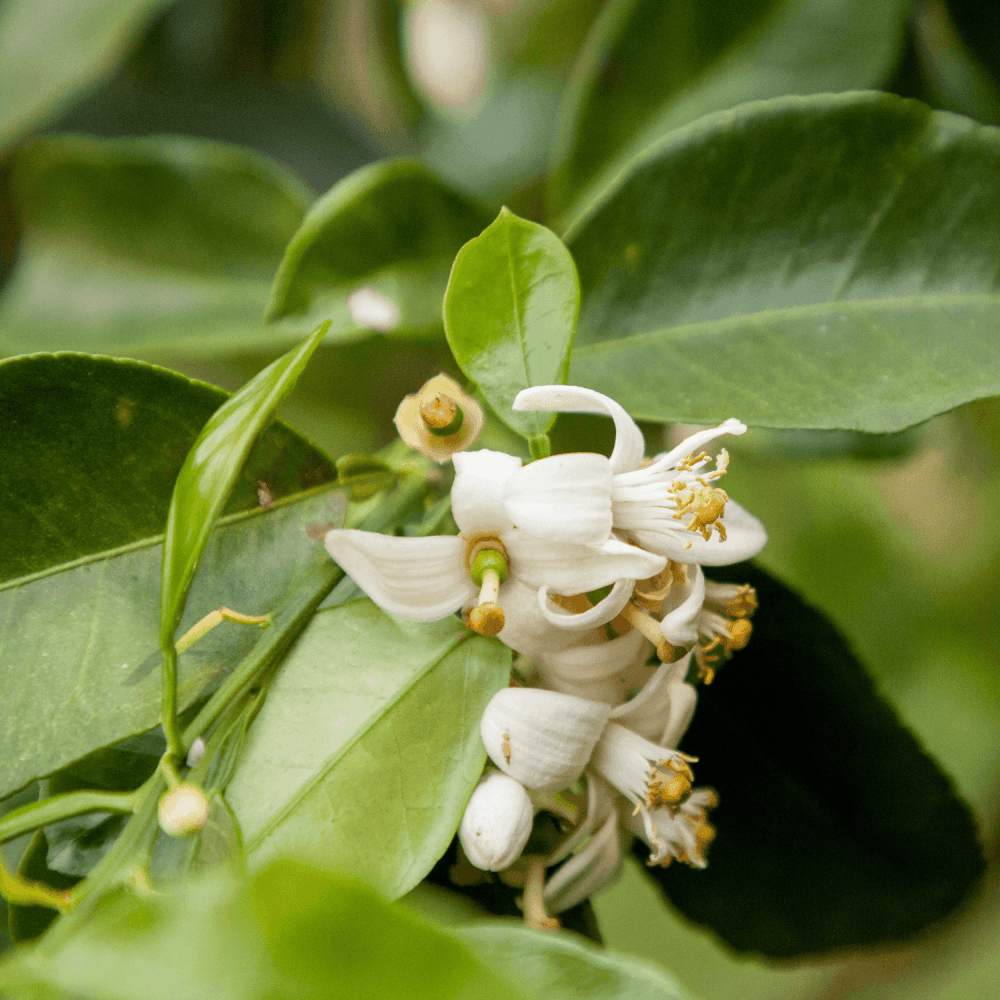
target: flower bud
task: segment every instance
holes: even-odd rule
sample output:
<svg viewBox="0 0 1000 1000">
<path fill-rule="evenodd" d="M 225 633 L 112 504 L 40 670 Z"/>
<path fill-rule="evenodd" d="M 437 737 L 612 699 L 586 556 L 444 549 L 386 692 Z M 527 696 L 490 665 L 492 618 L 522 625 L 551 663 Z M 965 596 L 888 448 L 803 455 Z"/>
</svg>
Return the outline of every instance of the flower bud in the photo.
<svg viewBox="0 0 1000 1000">
<path fill-rule="evenodd" d="M 447 375 L 442 374 L 432 378 L 415 394 L 406 396 L 397 409 L 394 420 L 399 435 L 407 445 L 427 457 L 438 462 L 445 462 L 454 454 L 468 448 L 475 440 L 483 426 L 483 413 L 477 402 Z"/>
<path fill-rule="evenodd" d="M 498 871 L 508 867 L 519 857 L 531 833 L 533 817 L 532 802 L 523 786 L 503 773 L 490 769 L 481 779 L 467 805 L 458 833 L 462 847 L 469 861 L 478 868 L 488 871 Z"/>
<path fill-rule="evenodd" d="M 481 721 L 480 732 L 488 754 L 497 767 L 529 789 L 540 791 L 559 791 L 579 778 L 609 717 L 610 706 L 570 695 L 533 688 L 506 688 L 497 693 L 488 705 Z"/>
<path fill-rule="evenodd" d="M 195 785 L 188 783 L 181 783 L 164 794 L 160 800 L 158 809 L 159 823 L 162 830 L 172 837 L 183 837 L 191 835 L 204 827 L 208 819 L 210 808 L 209 803 L 203 791 Z"/>
</svg>

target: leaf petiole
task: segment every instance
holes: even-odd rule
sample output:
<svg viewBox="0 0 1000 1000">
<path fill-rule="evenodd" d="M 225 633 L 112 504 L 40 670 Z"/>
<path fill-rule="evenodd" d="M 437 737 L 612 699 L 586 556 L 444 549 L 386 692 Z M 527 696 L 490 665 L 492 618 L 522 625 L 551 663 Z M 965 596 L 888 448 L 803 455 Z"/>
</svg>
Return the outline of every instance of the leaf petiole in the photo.
<svg viewBox="0 0 1000 1000">
<path fill-rule="evenodd" d="M 67 891 L 53 889 L 43 884 L 12 875 L 6 870 L 0 857 L 0 895 L 10 904 L 22 906 L 42 906 L 64 912 L 70 908 L 70 900 Z"/>
<path fill-rule="evenodd" d="M 63 794 L 23 806 L 8 813 L 0 821 L 0 844 L 53 823 L 78 815 L 95 812 L 132 813 L 135 809 L 137 792 L 115 792 L 82 790 Z"/>
</svg>

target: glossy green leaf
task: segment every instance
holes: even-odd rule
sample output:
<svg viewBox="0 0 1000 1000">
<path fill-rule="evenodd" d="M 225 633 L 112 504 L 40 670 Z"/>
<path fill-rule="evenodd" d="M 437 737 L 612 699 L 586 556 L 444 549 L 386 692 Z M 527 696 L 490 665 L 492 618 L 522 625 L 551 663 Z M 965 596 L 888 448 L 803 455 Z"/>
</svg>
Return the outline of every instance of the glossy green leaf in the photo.
<svg viewBox="0 0 1000 1000">
<path fill-rule="evenodd" d="M 994 247 L 1000 237 L 1000 132 L 890 95 L 856 94 L 775 100 L 741 107 L 678 130 L 633 164 L 614 192 L 590 207 L 567 238 L 581 275 L 583 300 L 570 381 L 606 392 L 640 418 L 710 424 L 731 416 L 766 427 L 897 431 L 970 400 L 1000 393 L 1000 358 L 994 334 L 1000 311 Z"/>
<path fill-rule="evenodd" d="M 561 127 L 556 140 L 551 193 L 555 207 L 564 212 L 574 200 L 603 186 L 629 158 L 670 132 L 708 113 L 750 101 L 792 94 L 804 95 L 875 87 L 884 82 L 899 57 L 911 3 L 904 0 L 716 0 L 612 0 L 595 23 L 580 56 L 564 98 Z"/>
<path fill-rule="evenodd" d="M 328 324 L 322 324 L 305 342 L 271 364 L 223 404 L 206 423 L 185 460 L 174 486 L 165 531 L 160 607 L 161 613 L 160 640 L 163 647 L 170 643 L 184 610 L 186 598 L 213 525 L 223 509 L 251 448 L 283 399 L 290 391 L 326 332 Z"/>
<path fill-rule="evenodd" d="M 179 352 L 198 355 L 292 344 L 312 328 L 284 335 L 284 340 L 262 330 L 262 317 L 274 273 L 312 198 L 300 181 L 275 163 L 251 151 L 206 140 L 174 137 L 111 140 L 62 136 L 36 139 L 13 157 L 12 193 L 23 236 L 15 269 L 0 305 L 0 349 L 8 354 L 67 349 L 120 354 Z"/>
<path fill-rule="evenodd" d="M 555 416 L 537 412 L 513 412 L 510 407 L 517 393 L 528 386 L 564 383 L 579 309 L 579 284 L 572 258 L 558 238 L 545 227 L 518 217 L 505 208 L 485 231 L 462 248 L 454 262 L 445 298 L 444 319 L 449 346 L 462 371 L 473 381 L 502 420 L 527 438 L 547 432 Z"/>
<path fill-rule="evenodd" d="M 92 751 L 157 725 L 160 693 L 157 602 L 162 536 L 113 550 L 97 553 L 29 577 L 9 581 L 0 588 L 0 617 L 6 624 L 0 635 L 0 683 L 5 714 L 0 724 L 0 798 Z M 209 694 L 252 649 L 285 622 L 311 590 L 332 586 L 338 572 L 321 546 L 306 534 L 308 524 L 330 520 L 331 493 L 228 519 L 211 535 L 181 623 L 184 630 L 222 604 L 250 614 L 275 613 L 275 622 L 263 631 L 255 626 L 222 623 L 179 657 L 179 703 L 182 708 Z"/>
<path fill-rule="evenodd" d="M 482 960 L 505 971 L 514 983 L 533 995 L 550 1000 L 685 1000 L 689 995 L 661 969 L 639 960 L 600 949 L 571 934 L 558 934 L 529 930 L 514 922 L 491 922 L 460 928 L 455 932 Z"/>
<path fill-rule="evenodd" d="M 186 886 L 181 893 L 139 897 L 123 891 L 103 901 L 91 922 L 57 947 L 27 949 L 0 966 L 0 992 L 26 999 L 53 995 L 46 990 L 65 990 L 81 1000 L 172 1000 L 210 996 L 217 1000 L 302 1000 L 306 997 L 342 998 L 383 997 L 401 1000 L 522 1000 L 523 994 L 500 973 L 475 956 L 462 941 L 397 906 L 388 905 L 367 888 L 347 879 L 284 861 L 266 868 L 245 885 L 221 875 Z"/>
<path fill-rule="evenodd" d="M 109 73 L 123 56 L 129 44 L 158 10 L 168 6 L 171 0 L 48 0 L 41 6 L 31 0 L 6 0 L 0 11 L 0 150 L 4 150 L 32 127 L 61 110 L 83 86 Z"/>
<path fill-rule="evenodd" d="M 392 898 L 407 892 L 428 872 L 450 842 L 485 760 L 478 723 L 489 699 L 509 681 L 510 651 L 499 643 L 470 634 L 456 617 L 422 625 L 387 616 L 365 598 L 320 611 L 307 628 L 274 679 L 226 794 L 243 830 L 250 864 L 290 855 L 353 873 Z"/>
<path fill-rule="evenodd" d="M 324 319 L 332 319 L 330 339 L 351 339 L 370 335 L 373 329 L 408 337 L 440 337 L 441 305 L 450 265 L 460 247 L 485 227 L 489 218 L 477 205 L 445 186 L 416 160 L 388 160 L 363 168 L 341 181 L 314 204 L 288 246 L 271 293 L 266 316 L 277 328 L 305 332 Z M 347 301 L 352 292 L 360 292 L 361 299 Z"/>
<path fill-rule="evenodd" d="M 723 667 L 711 686 L 701 688 L 698 709 L 681 748 L 698 756 L 697 782 L 717 788 L 721 802 L 711 815 L 718 831 L 704 872 L 679 866 L 647 869 L 685 916 L 708 927 L 735 950 L 783 958 L 834 952 L 909 938 L 965 902 L 985 867 L 974 821 L 949 780 L 880 697 L 864 669 L 826 618 L 773 578 L 747 564 L 712 571 L 712 577 L 753 584 L 760 600 L 750 644 Z"/>
<path fill-rule="evenodd" d="M 12 580 L 147 539 L 163 531 L 175 480 L 202 426 L 228 397 L 222 390 L 146 364 L 80 355 L 63 354 L 22 357 L 0 363 L 0 402 L 4 415 L 4 453 L 0 474 L 0 580 Z M 256 508 L 258 483 L 265 483 L 273 496 L 279 498 L 337 478 L 332 464 L 314 446 L 278 421 L 262 434 L 234 488 L 226 512 Z"/>
</svg>

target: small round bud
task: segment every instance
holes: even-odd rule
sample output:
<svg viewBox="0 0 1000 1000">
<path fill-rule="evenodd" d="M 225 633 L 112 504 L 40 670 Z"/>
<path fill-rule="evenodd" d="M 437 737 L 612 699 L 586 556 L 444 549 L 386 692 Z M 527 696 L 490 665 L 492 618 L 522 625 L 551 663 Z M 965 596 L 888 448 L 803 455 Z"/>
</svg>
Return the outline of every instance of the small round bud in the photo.
<svg viewBox="0 0 1000 1000">
<path fill-rule="evenodd" d="M 210 808 L 209 803 L 203 791 L 192 783 L 181 783 L 163 795 L 160 800 L 158 809 L 159 825 L 164 832 L 173 837 L 186 837 L 196 832 L 204 827 L 208 819 Z"/>
<path fill-rule="evenodd" d="M 515 780 L 498 771 L 490 770 L 481 779 L 467 805 L 458 833 L 462 847 L 469 861 L 478 868 L 488 871 L 499 871 L 508 867 L 518 858 L 527 843 L 532 829 L 533 809 L 531 800 L 523 786 Z"/>
</svg>

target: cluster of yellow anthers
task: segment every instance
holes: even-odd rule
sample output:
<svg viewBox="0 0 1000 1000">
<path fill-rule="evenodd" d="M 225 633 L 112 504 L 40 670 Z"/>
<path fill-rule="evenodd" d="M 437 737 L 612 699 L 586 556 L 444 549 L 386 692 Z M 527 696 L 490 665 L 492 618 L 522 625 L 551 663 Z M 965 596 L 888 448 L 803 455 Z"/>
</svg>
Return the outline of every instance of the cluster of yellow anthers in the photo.
<svg viewBox="0 0 1000 1000">
<path fill-rule="evenodd" d="M 694 787 L 693 758 L 676 749 L 696 709 L 697 691 L 688 677 L 710 682 L 721 663 L 747 644 L 757 599 L 752 587 L 707 580 L 702 567 L 740 562 L 757 554 L 767 539 L 762 525 L 718 487 L 730 460 L 723 448 L 714 463 L 705 446 L 722 435 L 746 432 L 737 419 L 692 434 L 672 450 L 648 461 L 640 429 L 618 403 L 594 391 L 574 386 L 540 386 L 521 392 L 514 409 L 602 413 L 614 419 L 617 437 L 611 457 L 589 452 L 557 455 L 524 464 L 518 456 L 487 450 L 469 451 L 483 422 L 482 410 L 454 381 L 440 375 L 402 403 L 395 419 L 403 440 L 429 458 L 455 464 L 450 504 L 460 535 L 412 538 L 338 529 L 325 534 L 326 549 L 384 611 L 425 622 L 460 611 L 470 628 L 508 644 L 529 665 L 520 682 L 497 693 L 482 716 L 480 732 L 491 764 L 470 799 L 458 834 L 466 863 L 523 887 L 526 918 L 540 928 L 614 878 L 634 834 L 649 844 L 651 865 L 677 860 L 700 869 L 715 831 L 706 816 L 717 800 L 714 790 Z M 556 816 L 563 833 L 545 854 L 523 854 L 539 811 Z"/>
</svg>

